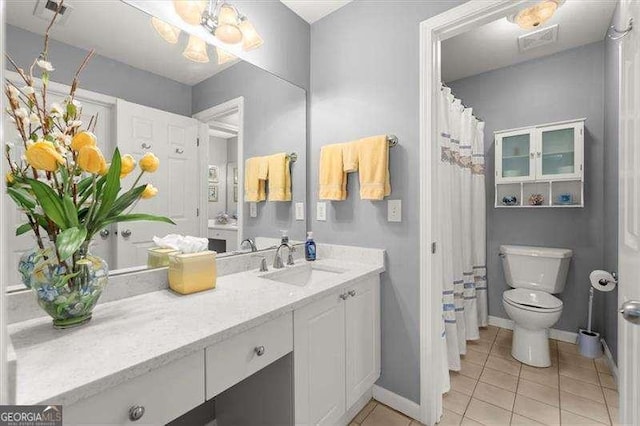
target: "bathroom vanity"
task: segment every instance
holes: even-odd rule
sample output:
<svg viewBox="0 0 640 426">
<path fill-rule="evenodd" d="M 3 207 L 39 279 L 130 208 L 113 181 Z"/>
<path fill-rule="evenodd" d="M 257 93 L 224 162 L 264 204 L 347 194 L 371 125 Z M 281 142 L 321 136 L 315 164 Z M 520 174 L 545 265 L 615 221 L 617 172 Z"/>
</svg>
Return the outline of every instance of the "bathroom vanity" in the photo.
<svg viewBox="0 0 640 426">
<path fill-rule="evenodd" d="M 165 424 L 211 399 L 289 353 L 294 352 L 295 424 L 346 424 L 370 398 L 372 386 L 380 374 L 380 273 L 384 271 L 384 251 L 332 246 L 318 252 L 322 259 L 312 263 L 297 259 L 296 265 L 263 273 L 253 269 L 219 277 L 216 289 L 182 297 L 167 290 L 154 291 L 101 304 L 96 308 L 93 319 L 84 327 L 67 330 L 53 330 L 49 318 L 37 318 L 12 324 L 9 329 L 18 360 L 16 404 L 63 404 L 65 424 L 124 424 L 137 421 L 141 424 Z M 250 254 L 218 260 L 222 262 L 248 262 Z M 273 255 L 272 251 L 260 255 Z"/>
</svg>

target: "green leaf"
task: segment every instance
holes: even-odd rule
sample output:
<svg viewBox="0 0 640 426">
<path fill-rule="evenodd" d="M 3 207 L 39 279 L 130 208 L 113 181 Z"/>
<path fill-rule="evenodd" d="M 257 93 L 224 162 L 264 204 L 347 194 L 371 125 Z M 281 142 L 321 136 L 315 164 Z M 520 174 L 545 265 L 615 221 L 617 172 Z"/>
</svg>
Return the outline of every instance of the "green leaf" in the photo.
<svg viewBox="0 0 640 426">
<path fill-rule="evenodd" d="M 63 206 L 67 220 L 70 225 L 75 227 L 79 226 L 78 216 L 76 207 L 71 197 L 65 194 L 62 199 L 63 203 Z"/>
<path fill-rule="evenodd" d="M 115 201 L 109 213 L 110 216 L 118 215 L 124 211 L 136 201 L 139 199 L 147 184 L 145 184 L 132 189 L 126 192 Z"/>
<path fill-rule="evenodd" d="M 147 214 L 137 213 L 139 214 L 133 214 L 113 216 L 107 218 L 102 224 L 104 226 L 113 223 L 123 222 L 140 221 L 149 221 L 162 222 L 175 225 L 175 223 L 170 219 L 166 217 Z"/>
<path fill-rule="evenodd" d="M 27 179 L 27 181 L 31 187 L 46 216 L 53 221 L 56 225 L 62 229 L 65 229 L 69 227 L 65 215 L 65 211 L 61 201 L 51 187 L 39 181 L 32 179 Z"/>
<path fill-rule="evenodd" d="M 18 204 L 28 210 L 32 210 L 37 206 L 35 201 L 28 192 L 22 189 L 14 187 L 8 187 L 7 191 L 10 197 Z"/>
<path fill-rule="evenodd" d="M 107 174 L 104 186 L 101 193 L 100 200 L 100 206 L 95 217 L 97 222 L 108 215 L 116 198 L 121 189 L 120 184 L 121 158 L 120 153 L 117 147 L 113 156 L 111 165 Z"/>
<path fill-rule="evenodd" d="M 42 72 L 41 78 L 44 86 L 47 86 L 49 82 L 50 77 L 48 72 Z"/>
<path fill-rule="evenodd" d="M 19 236 L 23 234 L 32 230 L 31 224 L 29 223 L 25 223 L 21 225 L 16 229 L 16 236 Z"/>
<path fill-rule="evenodd" d="M 60 232 L 56 239 L 56 246 L 60 256 L 60 260 L 64 261 L 73 255 L 81 246 L 84 242 L 87 236 L 87 230 L 84 228 L 72 227 Z"/>
<path fill-rule="evenodd" d="M 77 113 L 77 109 L 73 102 L 69 102 L 67 105 L 67 114 L 69 118 L 75 118 Z"/>
</svg>

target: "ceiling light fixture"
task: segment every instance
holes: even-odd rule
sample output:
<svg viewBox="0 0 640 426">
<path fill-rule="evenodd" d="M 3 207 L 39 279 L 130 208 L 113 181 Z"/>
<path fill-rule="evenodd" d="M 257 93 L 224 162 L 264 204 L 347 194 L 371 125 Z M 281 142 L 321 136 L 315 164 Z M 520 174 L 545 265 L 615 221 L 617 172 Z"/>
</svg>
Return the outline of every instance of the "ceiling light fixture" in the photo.
<svg viewBox="0 0 640 426">
<path fill-rule="evenodd" d="M 173 0 L 174 9 L 179 16 L 183 20 L 187 23 L 192 25 L 196 25 L 200 24 L 203 12 L 204 12 L 207 6 L 207 0 Z"/>
<path fill-rule="evenodd" d="M 218 66 L 236 59 L 237 57 L 234 55 L 224 50 L 219 47 L 216 47 L 216 51 L 218 60 L 217 59 Z"/>
<path fill-rule="evenodd" d="M 190 60 L 194 62 L 203 63 L 209 63 L 209 58 L 207 52 L 207 46 L 206 41 L 194 35 L 190 35 L 187 47 L 185 49 L 183 52 L 183 56 Z"/>
<path fill-rule="evenodd" d="M 522 10 L 508 17 L 508 21 L 515 23 L 524 29 L 533 29 L 538 27 L 543 24 L 551 18 L 559 7 L 564 3 L 564 0 L 543 0 L 543 1 Z"/>
<path fill-rule="evenodd" d="M 241 43 L 244 50 L 247 51 L 260 47 L 264 42 L 249 19 L 240 13 L 237 8 L 228 3 L 224 0 L 210 0 L 208 10 L 203 13 L 201 23 L 207 30 L 222 42 L 227 44 L 234 45 Z"/>
<path fill-rule="evenodd" d="M 151 17 L 151 22 L 153 27 L 164 40 L 171 44 L 177 44 L 181 30 L 155 17 Z"/>
</svg>

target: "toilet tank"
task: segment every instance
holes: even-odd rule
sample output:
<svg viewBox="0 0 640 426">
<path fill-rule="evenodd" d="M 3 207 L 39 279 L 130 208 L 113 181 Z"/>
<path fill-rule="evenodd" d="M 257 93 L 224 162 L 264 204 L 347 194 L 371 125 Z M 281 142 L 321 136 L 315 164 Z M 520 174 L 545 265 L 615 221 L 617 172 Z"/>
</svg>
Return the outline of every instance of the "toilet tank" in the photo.
<svg viewBox="0 0 640 426">
<path fill-rule="evenodd" d="M 503 268 L 508 285 L 513 288 L 524 288 L 542 291 L 553 294 L 561 293 L 565 286 L 570 260 L 572 256 L 572 251 L 568 249 L 524 246 L 501 245 L 499 254 L 502 259 Z"/>
</svg>

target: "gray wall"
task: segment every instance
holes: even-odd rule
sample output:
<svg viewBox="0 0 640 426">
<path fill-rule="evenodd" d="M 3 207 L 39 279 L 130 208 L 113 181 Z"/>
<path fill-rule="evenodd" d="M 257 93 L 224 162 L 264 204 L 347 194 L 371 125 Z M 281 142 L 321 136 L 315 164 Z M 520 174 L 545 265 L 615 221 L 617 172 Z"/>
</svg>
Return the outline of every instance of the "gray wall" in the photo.
<svg viewBox="0 0 640 426">
<path fill-rule="evenodd" d="M 310 181 L 311 224 L 316 244 L 331 243 L 355 245 L 387 249 L 387 271 L 382 277 L 381 297 L 382 343 L 382 373 L 379 385 L 413 401 L 419 402 L 419 182 L 417 178 L 419 146 L 419 23 L 463 2 L 461 1 L 401 1 L 385 2 L 356 0 L 312 25 L 311 32 L 311 130 L 309 171 Z M 392 199 L 403 199 L 403 215 L 401 224 L 386 222 L 387 202 L 360 201 L 355 174 L 350 177 L 348 201 L 327 203 L 327 222 L 315 221 L 319 150 L 322 145 L 351 140 L 371 135 L 394 133 L 399 137 L 399 145 L 392 149 L 390 156 Z"/>
<path fill-rule="evenodd" d="M 559 296 L 565 303 L 561 318 L 554 328 L 575 332 L 586 325 L 590 270 L 603 268 L 603 210 L 604 100 L 604 42 L 597 42 L 550 56 L 448 83 L 454 93 L 465 105 L 473 107 L 474 113 L 486 122 L 485 130 L 487 215 L 487 259 L 490 315 L 508 318 L 502 306 L 502 293 L 508 289 L 498 256 L 500 244 L 513 244 L 570 248 L 574 253 L 565 290 Z M 494 209 L 494 155 L 493 132 L 499 130 L 585 117 L 585 207 L 566 209 Z M 598 320 L 595 330 L 603 330 Z M 600 293 L 596 299 L 603 300 Z"/>
<path fill-rule="evenodd" d="M 619 91 L 619 43 L 606 37 L 605 46 L 605 96 L 604 141 L 605 145 L 604 160 L 604 269 L 610 271 L 618 271 L 618 147 Z M 614 291 L 604 294 L 604 301 L 602 313 L 603 335 L 615 359 L 617 359 L 617 326 L 618 312 L 617 287 Z"/>
<path fill-rule="evenodd" d="M 297 201 L 306 202 L 306 94 L 304 90 L 263 70 L 245 62 L 241 62 L 194 86 L 193 95 L 193 111 L 198 112 L 240 96 L 244 96 L 244 159 L 255 156 L 274 154 L 280 152 L 298 152 L 298 161 L 292 164 L 292 186 L 293 202 L 258 202 L 258 218 L 249 218 L 249 203 L 244 203 L 244 236 L 280 237 L 280 230 L 288 229 L 291 239 L 302 240 L 306 237 L 306 221 L 294 221 L 294 203 Z"/>
<path fill-rule="evenodd" d="M 80 76 L 80 88 L 120 98 L 135 103 L 187 116 L 191 116 L 191 101 L 192 95 L 191 86 L 154 74 L 96 54 Z M 43 49 L 43 36 L 6 24 L 6 51 L 20 67 L 27 69 Z M 64 84 L 70 85 L 77 69 L 85 58 L 87 51 L 53 40 L 49 47 L 49 58 L 55 68 L 50 80 Z M 10 64 L 6 65 L 10 70 Z"/>
</svg>

